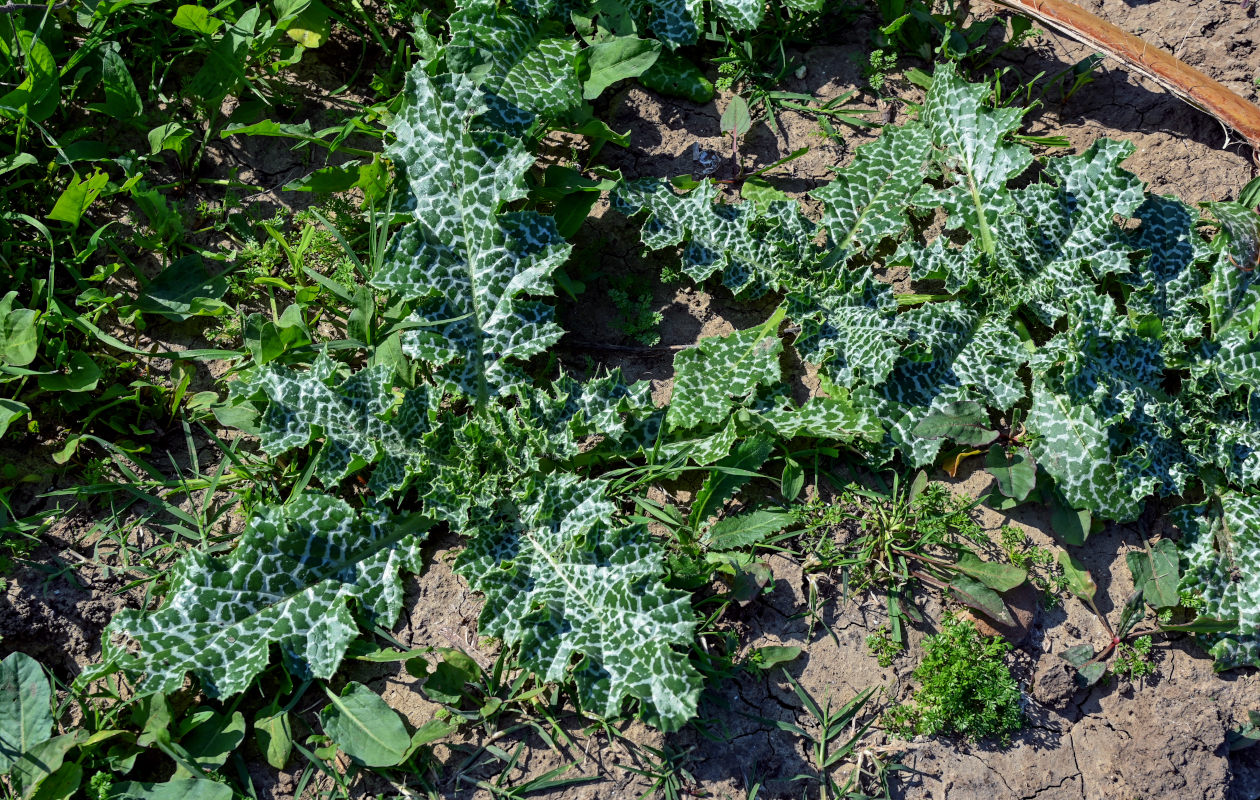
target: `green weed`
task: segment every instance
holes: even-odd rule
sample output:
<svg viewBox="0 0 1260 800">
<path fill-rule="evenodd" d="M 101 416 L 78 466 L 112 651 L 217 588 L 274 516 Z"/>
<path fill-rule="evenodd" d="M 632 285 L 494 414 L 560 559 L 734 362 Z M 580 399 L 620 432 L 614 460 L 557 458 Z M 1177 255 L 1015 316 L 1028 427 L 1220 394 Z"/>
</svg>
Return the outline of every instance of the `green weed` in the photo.
<svg viewBox="0 0 1260 800">
<path fill-rule="evenodd" d="M 919 583 L 946 590 L 965 603 L 1003 622 L 1010 616 L 997 592 L 1013 589 L 1026 579 L 1027 571 L 1017 566 L 981 561 L 971 549 L 986 544 L 988 540 L 970 512 L 974 504 L 953 496 L 943 484 L 928 482 L 922 472 L 909 486 L 896 474 L 890 487 L 877 491 L 849 484 L 833 509 L 823 511 L 805 524 L 805 540 L 813 542 L 813 569 L 840 569 L 845 590 L 852 593 L 872 592 L 883 597 L 888 610 L 891 640 L 904 642 L 903 625 L 917 616 L 911 594 L 912 585 Z"/>
<path fill-rule="evenodd" d="M 1012 734 L 1023 728 L 1025 721 L 1021 707 L 1021 693 L 1005 662 L 1010 646 L 1003 638 L 982 636 L 971 621 L 952 614 L 943 619 L 940 632 L 925 639 L 923 645 L 924 657 L 913 673 L 920 685 L 910 702 L 887 710 L 883 722 L 890 733 L 900 737 L 952 735 L 973 739 L 994 739 L 1009 746 Z"/>
<path fill-rule="evenodd" d="M 653 309 L 653 300 L 650 292 L 632 297 L 628 290 L 610 288 L 609 296 L 618 315 L 618 326 L 625 335 L 644 346 L 654 346 L 660 342 L 659 327 L 663 320 L 662 313 Z"/>
</svg>

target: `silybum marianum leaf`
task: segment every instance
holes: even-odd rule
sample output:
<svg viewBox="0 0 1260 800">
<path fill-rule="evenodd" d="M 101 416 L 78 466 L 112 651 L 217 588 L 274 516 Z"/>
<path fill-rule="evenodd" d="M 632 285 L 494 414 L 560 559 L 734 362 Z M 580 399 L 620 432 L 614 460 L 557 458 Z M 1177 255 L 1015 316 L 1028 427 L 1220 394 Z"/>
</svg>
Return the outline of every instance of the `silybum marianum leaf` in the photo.
<svg viewBox="0 0 1260 800">
<path fill-rule="evenodd" d="M 942 205 L 948 214 L 947 226 L 952 229 L 962 227 L 974 236 L 983 252 L 993 254 L 998 246 L 992 230 L 999 217 L 1014 212 L 1014 205 L 1006 184 L 1033 163 L 1027 147 L 1005 141 L 1007 135 L 1017 130 L 1025 110 L 1013 107 L 988 109 L 983 106 L 990 89 L 985 85 L 972 85 L 957 76 L 955 64 L 947 63 L 936 68 L 921 117 L 937 149 L 936 158 L 944 167 L 949 185 L 941 191 L 924 186 L 914 200 L 917 206 L 934 208 Z"/>
<path fill-rule="evenodd" d="M 1249 490 L 1260 489 L 1260 395 L 1247 388 L 1242 398 L 1221 400 L 1216 403 L 1215 415 L 1199 414 L 1192 425 L 1186 426 L 1185 447 L 1199 459 L 1201 466 L 1211 465 L 1222 471 L 1230 485 Z M 1202 395 L 1206 407 L 1212 400 Z"/>
<path fill-rule="evenodd" d="M 852 402 L 848 397 L 815 396 L 798 406 L 784 391 L 758 404 L 753 409 L 784 438 L 806 437 L 846 442 L 857 440 L 878 441 L 884 435 L 884 428 L 872 407 Z"/>
<path fill-rule="evenodd" d="M 1134 150 L 1131 143 L 1099 139 L 1082 155 L 1046 159 L 1046 170 L 1053 180 L 1036 183 L 1010 193 L 1015 203 L 1014 213 L 1001 216 L 994 227 L 998 246 L 996 264 L 1005 271 L 1003 283 L 1014 288 L 1002 300 L 1009 306 L 1023 305 L 1033 310 L 1049 326 L 1065 313 L 1075 296 L 1093 293 L 1098 283 L 1110 276 L 1126 276 L 1131 270 L 1132 241 L 1113 220 L 1132 217 L 1144 200 L 1142 182 L 1119 165 Z"/>
<path fill-rule="evenodd" d="M 1183 350 L 1183 340 L 1196 339 L 1201 335 L 1205 317 L 1200 307 L 1206 276 L 1197 266 L 1210 255 L 1209 249 L 1195 229 L 1199 213 L 1174 197 L 1149 196 L 1133 214 L 1142 224 L 1130 234 L 1129 249 L 1144 253 L 1137 266 L 1120 279 L 1133 287 L 1125 302 L 1136 316 L 1148 315 L 1159 318 L 1166 333 L 1164 338 L 1166 349 Z"/>
<path fill-rule="evenodd" d="M 1225 229 L 1223 247 L 1211 262 L 1211 272 L 1207 288 L 1210 323 L 1214 335 L 1218 337 L 1236 323 L 1251 324 L 1245 315 L 1260 305 L 1260 283 L 1256 280 L 1260 272 L 1260 215 L 1236 203 L 1206 203 L 1211 213 L 1219 219 Z"/>
<path fill-rule="evenodd" d="M 1222 670 L 1243 666 L 1260 667 L 1260 496 L 1227 492 L 1206 503 L 1181 507 L 1173 511 L 1173 520 L 1182 531 L 1182 558 L 1185 565 L 1179 589 L 1200 595 L 1205 604 L 1201 611 L 1202 616 L 1228 621 L 1237 620 L 1238 626 L 1234 631 L 1218 634 L 1196 634 L 1216 660 L 1215 669 Z"/>
<path fill-rule="evenodd" d="M 703 15 L 700 0 L 626 0 L 626 4 L 635 14 L 648 16 L 650 31 L 672 49 L 696 43 Z M 760 24 L 764 13 L 764 4 L 758 0 L 715 0 L 713 6 L 716 13 L 738 30 L 753 30 Z"/>
<path fill-rule="evenodd" d="M 725 336 L 702 339 L 696 346 L 680 352 L 674 361 L 675 375 L 674 386 L 667 419 L 673 426 L 694 427 L 703 423 L 718 424 L 728 416 L 734 401 L 749 399 L 759 385 L 777 383 L 783 375 L 778 359 L 784 345 L 778 335 L 778 328 L 786 312 L 781 308 L 760 326 Z"/>
<path fill-rule="evenodd" d="M 446 64 L 452 72 L 466 75 L 489 94 L 487 101 L 494 121 L 505 129 L 523 133 L 537 116 L 550 119 L 563 118 L 583 105 L 582 89 L 575 67 L 578 51 L 578 44 L 566 34 L 561 24 L 500 9 L 493 2 L 475 2 L 452 14 L 449 20 L 451 39 L 445 50 Z"/>
<path fill-rule="evenodd" d="M 366 368 L 346 377 L 339 376 L 339 365 L 323 354 L 305 371 L 273 365 L 258 366 L 232 385 L 233 395 L 266 398 L 267 406 L 259 421 L 262 448 L 274 456 L 322 439 L 313 474 L 328 488 L 359 467 L 375 464 L 368 486 L 375 494 L 385 498 L 402 488 L 410 477 L 425 468 L 419 439 L 430 428 L 430 395 L 423 387 L 410 390 L 399 403 L 392 389 L 392 372 L 381 366 Z"/>
<path fill-rule="evenodd" d="M 236 549 L 225 557 L 212 557 L 192 549 L 177 566 L 165 604 L 150 614 L 128 610 L 118 613 L 106 631 L 104 660 L 144 674 L 140 690 L 169 693 L 182 687 L 187 673 L 197 677 L 206 693 L 217 698 L 242 692 L 268 664 L 270 647 L 277 645 L 289 671 L 297 677 L 332 678 L 349 644 L 359 633 L 356 609 L 378 624 L 392 625 L 403 605 L 400 571 L 419 571 L 423 566 L 421 520 L 355 510 L 338 498 L 308 493 L 283 506 L 263 506 L 255 511 Z M 137 643 L 134 654 L 127 651 L 126 640 Z"/>
<path fill-rule="evenodd" d="M 1181 444 L 1187 421 L 1183 411 L 1162 389 L 1165 368 L 1159 340 L 1142 335 L 1126 316 L 1117 312 L 1110 297 L 1090 294 L 1076 299 L 1064 331 L 1042 346 L 1030 361 L 1034 390 L 1027 424 L 1035 457 L 1075 508 L 1087 508 L 1111 520 L 1135 519 L 1148 495 L 1181 491 L 1194 475 L 1194 463 Z"/>
<path fill-rule="evenodd" d="M 647 212 L 641 235 L 644 245 L 652 251 L 685 243 L 682 255 L 682 271 L 699 284 L 717 272 L 726 286 L 736 293 L 758 296 L 797 281 L 802 270 L 808 271 L 818 257 L 818 249 L 813 245 L 814 227 L 801 213 L 795 203 L 773 202 L 763 214 L 752 203 L 726 204 L 717 202 L 717 187 L 707 180 L 685 194 L 677 194 L 664 179 L 642 179 L 622 183 L 612 193 L 613 207 L 628 215 Z"/>
<path fill-rule="evenodd" d="M 528 297 L 552 294 L 551 273 L 566 259 L 569 248 L 551 218 L 532 212 L 501 213 L 502 206 L 525 195 L 523 176 L 534 160 L 517 138 L 486 127 L 484 95 L 467 76 L 454 75 L 427 76 L 421 64 L 408 76 L 407 100 L 390 130 L 397 138 L 388 153 L 408 177 L 415 219 L 396 235 L 372 283 L 403 298 L 420 301 L 412 322 L 421 326 L 404 334 L 403 347 L 406 354 L 432 365 L 442 388 L 482 403 L 524 380 L 510 359 L 524 359 L 543 351 L 563 335 L 549 306 Z"/>
<path fill-rule="evenodd" d="M 829 375 L 840 386 L 850 388 L 862 382 L 881 384 L 889 375 L 904 344 L 904 334 L 896 317 L 898 305 L 891 286 L 876 279 L 869 269 L 839 269 L 829 287 L 807 286 L 788 295 L 788 317 L 802 327 L 794 345 L 805 359 L 816 364 L 827 364 Z"/>
<path fill-rule="evenodd" d="M 653 34 L 672 49 L 696 43 L 699 31 L 700 7 L 698 0 L 627 0 L 627 6 L 640 16 L 647 15 L 649 19 L 649 27 Z"/>
<path fill-rule="evenodd" d="M 547 680 L 574 679 L 587 709 L 608 716 L 618 714 L 626 697 L 641 699 L 650 717 L 665 730 L 674 730 L 694 715 L 701 682 L 683 650 L 692 640 L 696 623 L 686 594 L 668 589 L 662 583 L 663 555 L 643 526 L 618 527 L 613 521 L 615 505 L 605 497 L 604 484 L 565 473 L 526 478 L 517 487 L 511 504 L 481 516 L 471 540 L 456 562 L 456 571 L 485 596 L 480 632 L 520 647 L 521 662 Z"/>
<path fill-rule="evenodd" d="M 900 236 L 909 227 L 907 212 L 910 198 L 923 186 L 925 164 L 931 148 L 931 136 L 921 125 L 907 125 L 886 130 L 876 141 L 858 147 L 854 163 L 838 172 L 835 180 L 810 194 L 827 205 L 821 222 L 827 229 L 835 246 L 847 254 L 872 247 L 884 238 Z"/>
<path fill-rule="evenodd" d="M 907 343 L 886 382 L 870 388 L 880 417 L 889 425 L 893 443 L 903 448 L 904 454 L 915 467 L 929 463 L 939 451 L 943 439 L 916 434 L 922 420 L 945 414 L 961 403 L 980 403 L 987 407 L 1010 409 L 1026 395 L 1020 370 L 1029 356 L 1004 316 L 987 318 L 955 301 L 930 304 L 903 314 L 899 321 Z"/>
<path fill-rule="evenodd" d="M 760 24 L 764 15 L 764 3 L 760 0 L 713 0 L 713 6 L 716 13 L 736 28 L 740 30 L 753 30 Z"/>
</svg>

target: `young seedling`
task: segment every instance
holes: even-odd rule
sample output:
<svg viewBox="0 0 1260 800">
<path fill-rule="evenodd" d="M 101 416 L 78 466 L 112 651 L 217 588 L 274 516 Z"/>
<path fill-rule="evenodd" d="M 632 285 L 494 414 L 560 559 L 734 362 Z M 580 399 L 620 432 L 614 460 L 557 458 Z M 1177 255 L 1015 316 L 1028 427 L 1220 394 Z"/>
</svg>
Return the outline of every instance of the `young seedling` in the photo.
<svg viewBox="0 0 1260 800">
<path fill-rule="evenodd" d="M 1095 603 L 1097 584 L 1083 565 L 1065 551 L 1061 551 L 1058 559 L 1064 573 L 1068 590 L 1090 608 L 1103 625 L 1109 638 L 1100 651 L 1088 643 L 1074 646 L 1061 653 L 1061 657 L 1076 668 L 1083 683 L 1088 686 L 1096 683 L 1106 674 L 1109 658 L 1122 649 L 1126 660 L 1116 671 L 1133 674 L 1132 664 L 1135 654 L 1146 655 L 1149 651 L 1149 637 L 1156 633 L 1214 633 L 1232 630 L 1236 623 L 1200 617 L 1186 624 L 1175 624 L 1164 619 L 1171 615 L 1158 616 L 1153 624 L 1138 627 L 1146 619 L 1148 603 L 1158 611 L 1172 609 L 1182 604 L 1177 588 L 1179 580 L 1177 546 L 1170 540 L 1161 540 L 1143 550 L 1127 554 L 1126 559 L 1136 587 L 1123 604 L 1118 623 L 1114 628 Z"/>
<path fill-rule="evenodd" d="M 819 797 L 823 800 L 845 798 L 863 790 L 864 779 L 871 777 L 882 784 L 884 768 L 882 762 L 873 760 L 876 768 L 872 774 L 862 769 L 863 755 L 858 750 L 874 719 L 859 725 L 861 713 L 876 689 L 866 689 L 839 708 L 833 711 L 830 697 L 822 707 L 811 697 L 791 674 L 785 670 L 783 674 L 802 703 L 805 710 L 817 723 L 817 730 L 812 733 L 796 723 L 784 721 L 773 721 L 779 729 L 799 736 L 805 740 L 814 774 L 800 774 L 793 777 L 792 781 L 816 781 L 819 786 Z M 833 776 L 840 765 L 857 754 L 858 758 L 845 776 L 843 785 Z"/>
</svg>

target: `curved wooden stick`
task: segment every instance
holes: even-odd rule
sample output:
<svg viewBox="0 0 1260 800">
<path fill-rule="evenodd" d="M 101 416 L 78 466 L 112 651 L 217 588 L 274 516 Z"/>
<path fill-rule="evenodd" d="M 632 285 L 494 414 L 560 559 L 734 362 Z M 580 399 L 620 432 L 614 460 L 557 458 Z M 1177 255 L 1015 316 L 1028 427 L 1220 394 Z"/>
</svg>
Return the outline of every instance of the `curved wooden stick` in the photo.
<svg viewBox="0 0 1260 800">
<path fill-rule="evenodd" d="M 1209 114 L 1241 135 L 1253 147 L 1253 157 L 1260 155 L 1260 109 L 1220 83 L 1168 53 L 1065 0 L 990 0 L 995 3 L 1029 17 L 1122 62 L 1189 104 Z"/>
</svg>

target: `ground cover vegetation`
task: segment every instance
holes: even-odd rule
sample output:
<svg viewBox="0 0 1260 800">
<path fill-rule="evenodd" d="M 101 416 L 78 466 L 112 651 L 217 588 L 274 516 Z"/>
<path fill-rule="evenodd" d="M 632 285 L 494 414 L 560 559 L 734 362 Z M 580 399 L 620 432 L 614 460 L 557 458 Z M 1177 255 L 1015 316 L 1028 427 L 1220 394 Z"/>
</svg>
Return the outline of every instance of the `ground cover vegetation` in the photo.
<svg viewBox="0 0 1260 800">
<path fill-rule="evenodd" d="M 773 88 L 796 68 L 782 50 L 786 31 L 827 24 L 823 4 L 806 1 L 394 4 L 388 14 L 351 1 L 289 0 L 267 4 L 52 3 L 0 13 L 1 146 L 0 253 L 8 281 L 0 306 L 0 443 L 49 442 L 80 483 L 43 500 L 109 509 L 97 537 L 154 601 L 113 617 L 98 661 L 62 686 L 20 652 L 0 661 L 0 773 L 4 791 L 18 797 L 229 797 L 254 794 L 241 746 L 249 735 L 272 768 L 306 759 L 299 795 L 317 775 L 343 795 L 362 771 L 420 793 L 439 783 L 434 743 L 472 726 L 494 735 L 519 725 L 558 739 L 557 708 L 577 709 L 595 726 L 632 715 L 668 732 L 694 720 L 706 683 L 792 661 L 794 648 L 763 649 L 745 658 L 718 628 L 726 610 L 755 598 L 771 579 L 762 554 L 785 549 L 886 606 L 889 627 L 870 641 L 882 661 L 898 657 L 919 617 L 915 594 L 929 592 L 1001 625 L 1015 623 L 1003 595 L 1026 583 L 1094 609 L 1113 638 L 1066 654 L 1085 684 L 1113 675 L 1142 678 L 1153 638 L 1190 632 L 1223 670 L 1260 664 L 1260 413 L 1250 389 L 1260 378 L 1260 218 L 1243 203 L 1190 204 L 1151 193 L 1121 166 L 1133 145 L 1103 139 L 1077 156 L 1038 155 L 1018 130 L 1026 110 L 984 72 L 987 24 L 963 28 L 917 4 L 883 3 L 882 47 L 939 62 L 913 76 L 927 91 L 911 120 L 888 126 L 812 197 L 823 209 L 816 221 L 769 180 L 772 168 L 745 175 L 739 147 L 753 120 L 787 109 L 814 113 L 825 135 L 872 115 Z M 581 294 L 571 243 L 602 196 L 640 231 L 643 250 L 678 253 L 662 274 L 768 308 L 761 323 L 677 351 L 669 403 L 614 370 L 562 368 L 556 296 Z M 821 706 L 786 676 L 820 730 L 785 727 L 810 741 L 814 774 L 799 776 L 824 796 L 886 789 L 886 764 L 859 747 L 862 730 L 1008 739 L 1023 721 L 1002 643 L 953 615 L 924 647 L 915 701 L 880 713 L 872 691 Z M 625 178 L 596 157 L 627 140 L 597 115 L 599 97 L 622 80 L 705 102 L 715 90 L 695 59 L 715 50 L 719 88 L 737 91 L 723 119 L 739 178 Z M 1137 588 L 1114 631 L 1094 604 L 1094 579 L 1070 555 L 1027 546 L 1012 534 L 994 543 L 927 469 L 980 455 L 996 484 L 988 505 L 1051 504 L 1062 543 L 1081 547 L 1102 522 L 1127 522 L 1172 497 L 1181 538 L 1149 541 L 1126 562 Z M 430 538 L 458 536 L 454 573 L 483 600 L 477 632 L 498 642 L 500 659 L 487 667 L 459 650 L 382 646 L 404 608 L 404 575 L 427 569 Z M 363 49 L 370 96 L 340 108 L 322 129 L 284 115 L 300 66 L 333 40 L 334 27 Z M 260 213 L 250 198 L 274 189 L 217 172 L 219 144 L 277 140 L 307 160 L 283 189 L 338 196 L 291 218 Z M 415 730 L 362 682 L 331 685 L 349 659 L 401 662 L 443 712 Z M 12 500 L 53 468 L 8 464 L 0 492 L 1 556 L 21 559 L 62 505 L 27 513 Z M 658 320 L 628 277 L 610 300 L 627 334 L 651 347 Z M 509 796 L 569 785 L 561 767 L 518 787 L 484 781 L 485 792 Z M 821 389 L 802 401 L 787 387 L 794 358 L 817 367 Z M 137 548 L 122 521 L 140 510 L 170 538 Z M 555 136 L 580 137 L 583 159 L 543 156 Z M 317 731 L 298 735 L 295 708 L 325 701 Z M 659 752 L 656 790 L 679 791 L 670 753 Z M 695 483 L 689 504 L 663 503 L 653 487 Z M 522 754 L 482 747 L 467 760 L 498 759 L 506 776 Z M 193 437 L 213 442 L 223 458 L 203 471 Z M 904 270 L 916 291 L 898 293 L 877 271 Z M 869 60 L 881 92 L 892 60 Z M 170 458 L 171 431 L 192 461 Z M 184 705 L 190 677 L 201 701 Z"/>
</svg>

